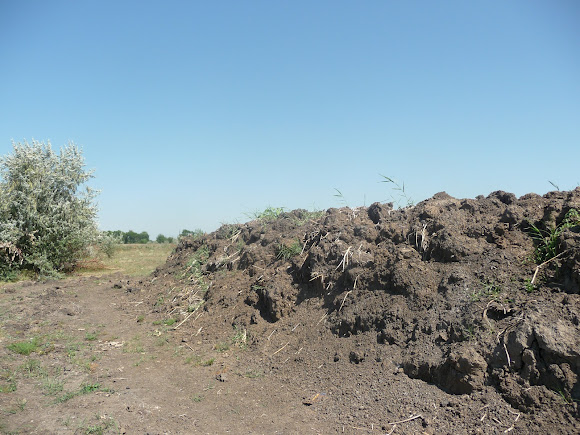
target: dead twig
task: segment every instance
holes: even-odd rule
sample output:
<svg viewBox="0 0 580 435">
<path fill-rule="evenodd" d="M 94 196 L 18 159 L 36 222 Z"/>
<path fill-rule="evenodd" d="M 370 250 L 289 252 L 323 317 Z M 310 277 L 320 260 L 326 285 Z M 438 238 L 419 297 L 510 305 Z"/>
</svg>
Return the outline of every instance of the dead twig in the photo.
<svg viewBox="0 0 580 435">
<path fill-rule="evenodd" d="M 287 343 L 271 355 L 271 357 L 272 357 L 283 350 L 290 342 L 287 342 Z"/>
<path fill-rule="evenodd" d="M 507 347 L 505 343 L 505 339 L 503 339 L 502 342 L 503 347 L 506 354 L 506 355 L 508 366 L 509 369 L 511 366 L 511 361 L 509 353 L 507 349 Z"/>
<path fill-rule="evenodd" d="M 344 304 L 346 299 L 348 296 L 352 291 L 353 290 L 351 290 L 347 292 L 344 297 L 341 304 L 339 310 L 338 309 L 339 313 L 343 307 Z"/>
<path fill-rule="evenodd" d="M 414 420 L 418 418 L 422 418 L 422 416 L 421 414 L 417 414 L 406 419 L 400 421 L 389 423 L 387 424 L 394 425 L 395 425 L 407 422 Z"/>
<path fill-rule="evenodd" d="M 352 251 L 351 253 L 352 248 L 353 247 L 349 246 L 344 254 L 342 259 L 338 266 L 337 266 L 335 270 L 338 270 L 342 265 L 342 271 L 344 272 L 346 267 L 348 267 L 349 261 L 352 256 Z"/>
<path fill-rule="evenodd" d="M 173 328 L 173 330 L 176 330 L 184 323 L 194 314 L 198 311 L 199 308 L 203 305 L 203 301 L 188 315 L 187 315 L 185 319 L 181 321 L 178 325 Z M 198 317 L 196 319 L 200 317 L 198 315 Z M 202 312 L 200 315 L 201 316 Z"/>
<path fill-rule="evenodd" d="M 554 260 L 570 250 L 571 249 L 567 249 L 559 254 L 544 262 L 537 266 L 536 267 L 534 274 L 530 282 L 530 285 L 534 285 L 538 273 L 541 267 Z"/>
<path fill-rule="evenodd" d="M 509 412 L 514 415 L 516 415 L 516 417 L 511 426 L 504 431 L 504 433 L 507 433 L 511 431 L 515 428 L 515 424 L 519 419 L 521 415 L 521 413 L 515 412 L 508 409 L 508 413 Z"/>
</svg>

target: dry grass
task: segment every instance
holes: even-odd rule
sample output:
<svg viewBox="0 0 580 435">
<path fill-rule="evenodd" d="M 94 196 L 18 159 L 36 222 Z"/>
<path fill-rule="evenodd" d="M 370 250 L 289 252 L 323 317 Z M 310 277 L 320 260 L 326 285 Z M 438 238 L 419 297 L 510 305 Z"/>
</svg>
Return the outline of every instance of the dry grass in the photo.
<svg viewBox="0 0 580 435">
<path fill-rule="evenodd" d="M 163 244 L 151 243 L 149 244 L 123 244 L 116 247 L 115 252 L 111 259 L 104 256 L 88 260 L 75 273 L 75 275 L 85 276 L 90 275 L 104 275 L 119 272 L 132 276 L 147 276 L 159 266 L 165 263 L 166 259 L 175 248 L 176 244 Z"/>
</svg>

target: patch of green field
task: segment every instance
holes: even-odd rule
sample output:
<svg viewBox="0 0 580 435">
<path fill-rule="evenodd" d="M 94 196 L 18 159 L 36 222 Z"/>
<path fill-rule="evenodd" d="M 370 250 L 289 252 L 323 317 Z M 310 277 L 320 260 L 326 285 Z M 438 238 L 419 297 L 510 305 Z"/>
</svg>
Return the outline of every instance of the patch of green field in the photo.
<svg viewBox="0 0 580 435">
<path fill-rule="evenodd" d="M 175 248 L 177 244 L 166 244 L 150 243 L 148 244 L 123 244 L 116 246 L 113 256 L 110 259 L 104 256 L 87 261 L 81 269 L 77 270 L 76 274 L 84 276 L 89 275 L 104 275 L 119 272 L 133 276 L 146 276 L 153 272 L 156 268 L 164 264 L 168 257 Z"/>
</svg>

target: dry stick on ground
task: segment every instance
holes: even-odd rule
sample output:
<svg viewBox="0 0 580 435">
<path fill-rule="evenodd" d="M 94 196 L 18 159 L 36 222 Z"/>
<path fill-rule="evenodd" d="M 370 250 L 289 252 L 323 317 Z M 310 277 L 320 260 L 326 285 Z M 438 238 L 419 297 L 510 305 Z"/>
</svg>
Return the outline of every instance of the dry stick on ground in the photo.
<svg viewBox="0 0 580 435">
<path fill-rule="evenodd" d="M 324 288 L 324 276 L 325 275 L 316 273 L 310 280 L 311 281 L 313 281 L 319 278 L 320 278 L 322 287 Z"/>
<path fill-rule="evenodd" d="M 349 290 L 345 295 L 343 299 L 339 309 L 338 311 L 340 312 L 343 307 L 344 304 L 346 299 L 348 296 L 352 291 L 353 290 Z"/>
<path fill-rule="evenodd" d="M 172 329 L 176 330 L 177 329 L 185 322 L 195 313 L 196 313 L 199 308 L 203 305 L 203 302 L 193 311 L 182 321 L 176 326 Z M 199 318 L 203 313 L 202 313 L 195 319 Z"/>
<path fill-rule="evenodd" d="M 287 342 L 287 343 L 271 355 L 271 357 L 272 357 L 284 349 L 290 342 Z"/>
<path fill-rule="evenodd" d="M 538 273 L 541 267 L 545 265 L 555 259 L 559 257 L 570 250 L 571 249 L 568 249 L 542 263 L 536 267 L 534 274 L 530 282 L 531 285 L 533 285 L 536 279 Z"/>
<path fill-rule="evenodd" d="M 516 415 L 516 417 L 514 421 L 510 427 L 503 432 L 506 433 L 507 433 L 513 430 L 515 426 L 516 421 L 517 422 L 521 415 L 520 413 L 514 412 L 509 409 L 507 411 L 514 415 Z"/>
<path fill-rule="evenodd" d="M 342 264 L 342 271 L 344 272 L 349 263 L 349 256 L 352 256 L 352 251 L 351 253 L 352 248 L 353 247 L 349 246 L 346 251 L 341 261 L 335 270 L 338 270 L 341 266 Z"/>
<path fill-rule="evenodd" d="M 387 424 L 394 425 L 395 425 L 407 422 L 414 420 L 418 418 L 422 418 L 422 416 L 421 414 L 417 414 L 406 419 L 400 421 L 389 423 Z"/>
</svg>

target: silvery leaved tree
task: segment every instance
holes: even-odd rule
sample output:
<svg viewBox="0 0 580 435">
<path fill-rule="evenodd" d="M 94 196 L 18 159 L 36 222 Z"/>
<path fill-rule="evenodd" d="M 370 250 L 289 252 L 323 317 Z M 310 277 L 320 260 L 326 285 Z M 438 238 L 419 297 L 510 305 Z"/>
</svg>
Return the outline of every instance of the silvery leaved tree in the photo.
<svg viewBox="0 0 580 435">
<path fill-rule="evenodd" d="M 31 270 L 41 275 L 51 275 L 74 268 L 77 262 L 86 256 L 91 245 L 98 242 L 99 234 L 96 222 L 97 207 L 93 202 L 97 192 L 84 185 L 92 176 L 92 172 L 84 170 L 84 159 L 80 150 L 72 142 L 62 148 L 58 154 L 53 151 L 49 143 L 34 141 L 14 144 L 12 153 L 0 158 L 0 275 L 7 275 L 21 269 Z"/>
</svg>

